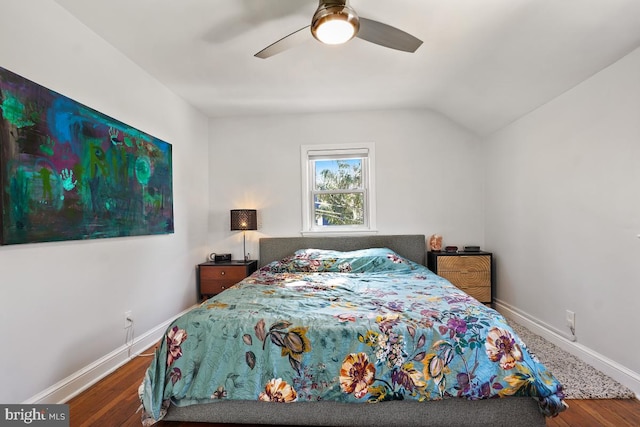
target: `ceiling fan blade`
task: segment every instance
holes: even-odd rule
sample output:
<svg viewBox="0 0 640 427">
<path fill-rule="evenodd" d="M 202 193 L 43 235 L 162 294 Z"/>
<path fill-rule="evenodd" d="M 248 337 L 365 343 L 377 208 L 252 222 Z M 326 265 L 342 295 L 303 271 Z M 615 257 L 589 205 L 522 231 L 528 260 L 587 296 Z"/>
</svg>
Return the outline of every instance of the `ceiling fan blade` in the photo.
<svg viewBox="0 0 640 427">
<path fill-rule="evenodd" d="M 254 55 L 256 57 L 265 59 L 275 55 L 300 44 L 303 42 L 312 38 L 312 36 L 309 27 L 311 26 L 306 26 L 286 36 L 265 48 Z"/>
<path fill-rule="evenodd" d="M 401 30 L 383 23 L 365 18 L 360 17 L 360 28 L 356 36 L 361 39 L 386 47 L 407 52 L 415 52 L 423 42 L 419 39 Z"/>
</svg>

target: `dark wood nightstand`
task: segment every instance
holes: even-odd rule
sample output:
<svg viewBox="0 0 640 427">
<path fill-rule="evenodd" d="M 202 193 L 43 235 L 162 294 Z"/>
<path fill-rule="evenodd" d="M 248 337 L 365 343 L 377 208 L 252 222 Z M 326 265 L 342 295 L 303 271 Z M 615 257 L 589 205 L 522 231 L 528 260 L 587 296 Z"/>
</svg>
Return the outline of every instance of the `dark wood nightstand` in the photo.
<svg viewBox="0 0 640 427">
<path fill-rule="evenodd" d="M 257 260 L 249 260 L 247 261 L 206 262 L 198 265 L 198 288 L 201 299 L 206 299 L 221 292 L 231 286 L 239 282 L 257 270 Z"/>
<path fill-rule="evenodd" d="M 444 252 L 428 252 L 427 257 L 427 265 L 429 269 L 438 275 L 445 278 L 457 287 L 481 302 L 488 305 L 492 303 L 492 299 L 494 284 L 492 266 L 492 253 L 486 252 L 459 252 L 451 253 L 443 251 Z"/>
</svg>

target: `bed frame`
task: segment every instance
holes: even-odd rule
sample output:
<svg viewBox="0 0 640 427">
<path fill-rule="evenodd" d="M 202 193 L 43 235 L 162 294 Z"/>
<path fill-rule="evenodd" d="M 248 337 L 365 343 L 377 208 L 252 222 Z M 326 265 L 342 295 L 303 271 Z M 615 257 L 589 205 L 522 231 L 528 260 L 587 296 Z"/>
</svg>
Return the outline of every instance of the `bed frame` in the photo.
<svg viewBox="0 0 640 427">
<path fill-rule="evenodd" d="M 338 426 L 451 426 L 546 426 L 546 420 L 538 408 L 538 404 L 532 397 L 510 397 L 506 398 L 474 401 L 454 398 L 427 402 L 403 401 L 382 402 L 375 404 L 358 404 L 327 402 L 311 402 L 283 404 L 255 401 L 225 401 L 208 404 L 185 407 L 170 406 L 165 420 L 172 421 L 242 424 Z M 373 247 L 386 247 L 413 261 L 424 265 L 426 246 L 425 235 L 375 235 L 377 236 L 260 238 L 260 267 L 290 255 L 298 249 L 311 248 L 347 251 Z"/>
</svg>

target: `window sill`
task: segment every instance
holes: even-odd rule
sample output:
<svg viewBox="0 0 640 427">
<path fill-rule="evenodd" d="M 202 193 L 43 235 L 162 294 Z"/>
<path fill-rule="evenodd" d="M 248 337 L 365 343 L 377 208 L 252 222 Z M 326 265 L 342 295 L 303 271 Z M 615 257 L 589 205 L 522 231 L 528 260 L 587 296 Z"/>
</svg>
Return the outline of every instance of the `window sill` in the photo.
<svg viewBox="0 0 640 427">
<path fill-rule="evenodd" d="M 328 237 L 337 236 L 342 236 L 365 235 L 374 235 L 379 232 L 376 230 L 314 230 L 312 231 L 301 231 L 301 235 L 304 237 L 319 236 L 330 236 Z"/>
</svg>

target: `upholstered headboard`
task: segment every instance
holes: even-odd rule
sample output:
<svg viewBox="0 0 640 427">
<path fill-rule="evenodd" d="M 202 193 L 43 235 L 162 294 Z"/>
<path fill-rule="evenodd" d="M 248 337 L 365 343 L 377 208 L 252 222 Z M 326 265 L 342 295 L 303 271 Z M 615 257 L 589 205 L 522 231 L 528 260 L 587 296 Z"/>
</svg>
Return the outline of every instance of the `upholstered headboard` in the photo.
<svg viewBox="0 0 640 427">
<path fill-rule="evenodd" d="M 425 260 L 426 242 L 425 235 L 374 235 L 369 236 L 327 237 L 294 237 L 260 238 L 259 242 L 260 258 L 259 266 L 261 267 L 273 261 L 281 259 L 292 254 L 297 250 L 309 248 L 320 249 L 330 249 L 342 251 L 350 251 L 360 249 L 379 247 L 387 247 L 400 255 L 417 263 L 424 265 Z"/>
</svg>

